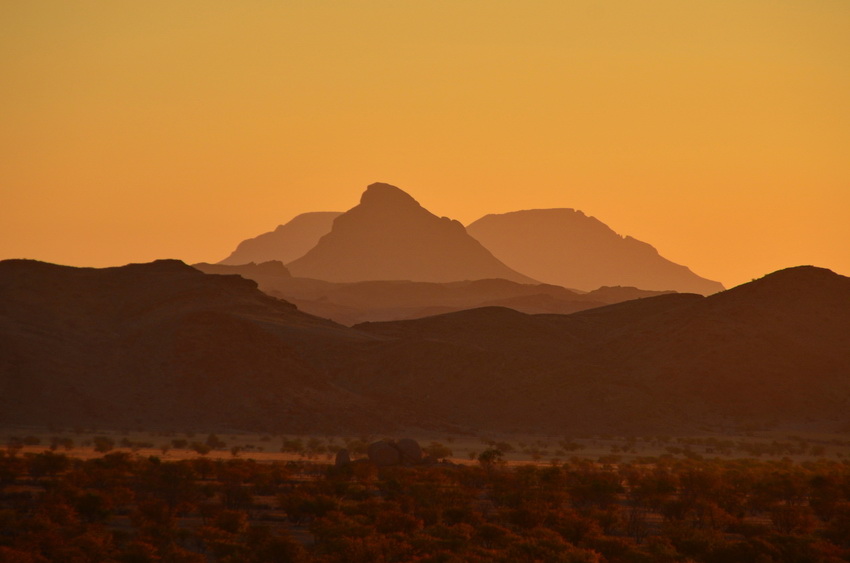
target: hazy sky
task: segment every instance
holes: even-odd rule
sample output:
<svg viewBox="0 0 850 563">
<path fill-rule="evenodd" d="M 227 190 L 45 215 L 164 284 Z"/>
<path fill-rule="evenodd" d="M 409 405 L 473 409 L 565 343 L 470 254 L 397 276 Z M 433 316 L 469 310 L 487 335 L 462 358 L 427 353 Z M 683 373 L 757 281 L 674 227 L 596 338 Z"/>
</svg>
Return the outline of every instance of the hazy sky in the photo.
<svg viewBox="0 0 850 563">
<path fill-rule="evenodd" d="M 432 212 L 469 223 L 485 214 L 527 208 L 572 207 L 597 217 L 617 231 L 653 244 L 661 254 L 727 286 L 791 265 L 815 264 L 850 276 L 850 2 L 845 0 L 491 1 L 154 1 L 4 1 L 0 3 L 0 258 L 24 257 L 74 265 L 107 266 L 174 256 L 188 262 L 221 260 L 242 240 L 269 230 L 306 210 L 345 210 L 355 205 L 366 185 L 378 180 L 401 186 Z"/>
</svg>

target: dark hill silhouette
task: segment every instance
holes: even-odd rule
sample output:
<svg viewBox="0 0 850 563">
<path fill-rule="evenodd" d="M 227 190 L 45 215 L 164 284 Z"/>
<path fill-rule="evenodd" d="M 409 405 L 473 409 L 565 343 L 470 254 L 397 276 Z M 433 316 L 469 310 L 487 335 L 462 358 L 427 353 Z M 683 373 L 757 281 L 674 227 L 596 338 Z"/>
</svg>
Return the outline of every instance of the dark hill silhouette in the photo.
<svg viewBox="0 0 850 563">
<path fill-rule="evenodd" d="M 287 223 L 278 226 L 275 230 L 241 242 L 233 252 L 218 264 L 233 265 L 278 261 L 286 263 L 299 258 L 316 245 L 319 239 L 330 231 L 334 219 L 342 213 L 338 212 L 311 212 L 298 215 Z"/>
<path fill-rule="evenodd" d="M 527 313 L 551 313 L 566 314 L 608 304 L 651 296 L 659 293 L 621 287 L 607 287 L 583 294 L 557 286 L 542 284 L 523 284 L 501 279 L 440 283 L 401 281 L 373 281 L 349 283 L 338 283 L 291 277 L 285 267 L 278 262 L 237 266 L 213 265 L 202 263 L 192 266 L 206 273 L 237 274 L 256 281 L 261 290 L 296 304 L 300 310 L 347 325 L 368 321 L 380 321 L 416 318 L 465 309 L 492 305 L 508 307 Z"/>
<path fill-rule="evenodd" d="M 628 236 L 622 237 L 597 219 L 574 209 L 538 209 L 487 215 L 469 225 L 466 230 L 501 260 L 512 267 L 544 282 L 586 290 L 615 285 L 632 286 L 648 290 L 671 290 L 690 293 L 711 294 L 723 290 L 722 284 L 698 276 L 685 267 L 665 259 L 650 245 Z"/>
<path fill-rule="evenodd" d="M 373 280 L 402 280 L 440 282 L 500 278 L 523 283 L 535 283 L 532 279 L 505 266 L 477 241 L 468 235 L 460 223 L 445 217 L 437 217 L 422 207 L 409 195 L 396 187 L 381 182 L 369 185 L 359 204 L 335 219 L 331 232 L 321 238 L 315 247 L 302 257 L 286 265 L 294 276 L 341 282 L 351 282 Z"/>
<path fill-rule="evenodd" d="M 94 271 L 19 260 L 0 262 L 0 421 L 11 424 L 71 424 L 187 428 L 238 428 L 271 431 L 379 431 L 395 426 L 556 433 L 673 433 L 761 426 L 795 429 L 848 430 L 850 419 L 850 278 L 812 267 L 789 268 L 710 297 L 671 293 L 565 314 L 530 315 L 502 307 L 484 307 L 413 320 L 365 323 L 349 328 L 302 313 L 288 303 L 259 292 L 255 283 L 232 275 L 207 275 L 173 260 Z M 483 279 L 476 292 L 497 300 L 510 282 Z M 417 292 L 446 291 L 444 284 L 417 286 Z M 343 290 L 360 292 L 359 284 L 349 284 Z"/>
<path fill-rule="evenodd" d="M 255 282 L 236 276 L 206 275 L 178 261 L 167 260 L 108 269 L 74 268 L 24 260 L 0 261 L 0 420 L 5 422 L 164 427 L 170 428 L 247 427 L 312 431 L 314 425 L 337 429 L 344 421 L 360 427 L 381 414 L 373 405 L 334 386 L 309 359 L 311 353 L 326 354 L 335 347 L 363 339 L 365 335 L 297 311 L 295 307 L 258 291 Z"/>
<path fill-rule="evenodd" d="M 358 325 L 358 329 L 394 339 L 397 349 L 383 352 L 379 369 L 389 370 L 386 393 L 394 393 L 393 377 L 402 378 L 404 391 L 414 396 L 427 394 L 438 376 L 442 400 L 440 413 L 460 412 L 458 422 L 480 427 L 500 423 L 516 430 L 547 427 L 599 431 L 604 428 L 618 431 L 723 428 L 757 424 L 792 427 L 847 428 L 850 417 L 850 280 L 826 270 L 804 267 L 780 271 L 756 281 L 706 298 L 684 294 L 671 294 L 596 308 L 567 316 L 549 315 L 529 316 L 497 309 L 465 311 L 427 319 Z M 436 341 L 454 345 L 450 360 L 434 353 L 426 359 L 416 347 L 433 348 Z M 476 399 L 481 408 L 461 408 L 469 391 L 476 388 L 487 389 L 486 400 Z M 403 357 L 417 358 L 405 364 Z"/>
</svg>

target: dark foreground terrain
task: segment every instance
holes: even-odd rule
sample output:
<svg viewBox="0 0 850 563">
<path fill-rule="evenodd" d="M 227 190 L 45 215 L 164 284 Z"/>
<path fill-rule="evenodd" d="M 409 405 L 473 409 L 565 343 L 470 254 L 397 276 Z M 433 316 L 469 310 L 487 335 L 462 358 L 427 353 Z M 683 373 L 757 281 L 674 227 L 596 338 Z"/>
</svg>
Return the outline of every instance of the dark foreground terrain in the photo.
<svg viewBox="0 0 850 563">
<path fill-rule="evenodd" d="M 51 451 L 25 454 L 10 448 L 0 453 L 0 561 L 31 562 L 209 562 L 325 561 L 329 562 L 442 561 L 671 562 L 834 562 L 850 560 L 850 466 L 844 462 L 821 460 L 811 462 L 650 458 L 630 463 L 604 464 L 578 458 L 548 465 L 505 466 L 499 449 L 484 450 L 472 466 L 443 463 L 379 468 L 366 461 L 337 467 L 308 463 L 263 463 L 242 459 L 212 461 L 206 457 L 172 462 L 117 451 L 84 461 Z"/>
</svg>

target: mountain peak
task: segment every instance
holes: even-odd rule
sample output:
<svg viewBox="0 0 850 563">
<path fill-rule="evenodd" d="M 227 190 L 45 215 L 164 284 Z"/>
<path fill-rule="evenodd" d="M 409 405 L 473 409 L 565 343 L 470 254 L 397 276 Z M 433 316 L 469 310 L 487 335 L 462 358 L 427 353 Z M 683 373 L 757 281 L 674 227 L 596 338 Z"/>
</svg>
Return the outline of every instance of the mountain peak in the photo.
<svg viewBox="0 0 850 563">
<path fill-rule="evenodd" d="M 504 265 L 476 240 L 467 234 L 462 224 L 445 217 L 438 217 L 423 207 L 411 196 L 397 187 L 383 183 L 373 183 L 367 187 L 358 205 L 336 218 L 329 233 L 322 237 L 311 251 L 286 265 L 294 276 L 341 282 L 380 280 L 405 280 L 431 282 L 447 282 L 495 278 L 502 278 L 521 283 L 535 283 L 532 279 Z"/>
<path fill-rule="evenodd" d="M 406 205 L 413 204 L 419 207 L 419 203 L 411 196 L 399 188 L 386 183 L 377 182 L 369 185 L 361 197 L 360 203 L 364 205 Z"/>
</svg>

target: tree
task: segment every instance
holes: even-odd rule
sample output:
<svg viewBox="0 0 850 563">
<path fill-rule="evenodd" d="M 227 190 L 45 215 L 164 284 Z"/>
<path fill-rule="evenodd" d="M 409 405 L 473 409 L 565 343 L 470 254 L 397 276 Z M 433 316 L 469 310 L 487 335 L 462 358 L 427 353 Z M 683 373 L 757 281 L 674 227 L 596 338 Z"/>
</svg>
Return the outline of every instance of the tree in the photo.
<svg viewBox="0 0 850 563">
<path fill-rule="evenodd" d="M 436 441 L 432 441 L 429 445 L 422 449 L 426 455 L 430 456 L 436 459 L 444 459 L 452 456 L 453 452 L 450 448 Z"/>
<path fill-rule="evenodd" d="M 491 467 L 497 464 L 504 464 L 503 453 L 501 450 L 494 448 L 489 448 L 478 455 L 478 462 L 484 467 Z"/>
<path fill-rule="evenodd" d="M 226 443 L 219 438 L 216 434 L 210 433 L 207 438 L 205 443 L 209 448 L 214 449 L 221 449 L 226 447 Z"/>
<path fill-rule="evenodd" d="M 114 448 L 115 443 L 112 439 L 105 436 L 96 436 L 93 438 L 94 448 L 96 452 L 102 453 L 106 453 L 110 451 Z"/>
</svg>

